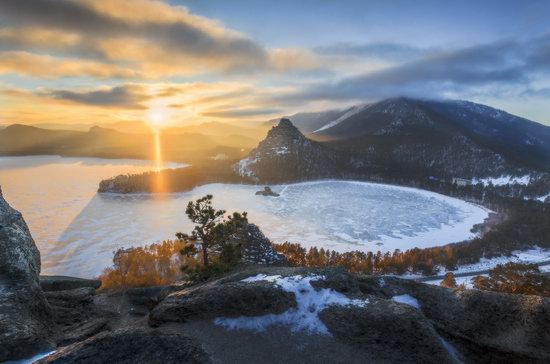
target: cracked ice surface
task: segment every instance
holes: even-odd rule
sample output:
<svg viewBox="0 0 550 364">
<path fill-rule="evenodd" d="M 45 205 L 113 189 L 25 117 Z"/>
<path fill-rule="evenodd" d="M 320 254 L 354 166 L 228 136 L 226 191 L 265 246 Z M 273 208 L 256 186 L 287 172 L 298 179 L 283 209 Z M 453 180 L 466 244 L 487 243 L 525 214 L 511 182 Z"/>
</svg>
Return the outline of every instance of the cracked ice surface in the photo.
<svg viewBox="0 0 550 364">
<path fill-rule="evenodd" d="M 150 167 L 132 161 L 127 161 L 48 157 L 2 157 L 0 161 L 0 177 L 6 198 L 22 213 L 42 254 L 43 274 L 60 274 L 92 277 L 111 264 L 113 252 L 118 248 L 142 245 L 173 238 L 177 231 L 188 231 L 193 227 L 185 215 L 186 202 L 213 193 L 215 207 L 229 211 L 247 211 L 251 222 L 255 222 L 272 241 L 301 243 L 304 247 L 317 246 L 342 252 L 353 250 L 386 252 L 401 249 L 435 246 L 467 239 L 474 235 L 469 231 L 473 225 L 482 222 L 488 214 L 486 210 L 463 201 L 426 191 L 416 189 L 360 182 L 327 181 L 271 186 L 281 197 L 269 197 L 253 195 L 264 186 L 212 184 L 199 187 L 187 192 L 164 195 L 160 198 L 149 195 L 100 195 L 95 193 L 100 179 L 122 173 L 137 172 Z"/>
</svg>

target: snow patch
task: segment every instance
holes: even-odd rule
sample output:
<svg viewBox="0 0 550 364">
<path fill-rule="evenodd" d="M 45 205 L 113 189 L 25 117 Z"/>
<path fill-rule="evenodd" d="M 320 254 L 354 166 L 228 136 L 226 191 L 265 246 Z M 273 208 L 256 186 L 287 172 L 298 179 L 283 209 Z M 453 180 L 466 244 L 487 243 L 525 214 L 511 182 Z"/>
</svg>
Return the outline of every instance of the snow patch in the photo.
<svg viewBox="0 0 550 364">
<path fill-rule="evenodd" d="M 54 351 L 45 352 L 37 354 L 30 358 L 18 360 L 4 362 L 4 364 L 30 364 L 35 362 L 52 354 L 55 353 L 55 349 Z"/>
<path fill-rule="evenodd" d="M 480 183 L 484 185 L 484 186 L 488 186 L 492 184 L 494 186 L 501 186 L 515 184 L 524 185 L 528 185 L 531 180 L 531 175 L 517 176 L 504 175 L 496 178 L 473 179 L 473 184 L 477 184 Z"/>
<path fill-rule="evenodd" d="M 368 105 L 364 105 L 354 106 L 340 117 L 330 122 L 318 129 L 312 132 L 316 133 L 330 128 L 340 123 L 346 119 L 362 111 L 371 105 L 366 104 Z"/>
<path fill-rule="evenodd" d="M 342 294 L 331 289 L 324 288 L 317 290 L 309 282 L 326 279 L 324 276 L 317 275 L 303 276 L 299 275 L 286 277 L 275 275 L 268 276 L 264 274 L 258 274 L 257 276 L 249 277 L 241 281 L 248 283 L 260 281 L 267 281 L 273 283 L 284 291 L 294 293 L 297 304 L 297 308 L 292 308 L 280 314 L 270 314 L 252 317 L 244 316 L 236 318 L 215 318 L 214 323 L 228 330 L 237 330 L 241 329 L 261 332 L 270 326 L 275 325 L 286 326 L 290 328 L 292 332 L 303 332 L 311 334 L 331 335 L 327 328 L 319 318 L 318 313 L 332 305 L 364 307 L 370 302 L 367 300 L 351 299 Z"/>
<path fill-rule="evenodd" d="M 450 343 L 443 338 L 444 337 L 439 336 L 439 338 L 445 348 L 455 363 L 460 363 L 460 364 L 464 363 L 457 349 Z"/>
<path fill-rule="evenodd" d="M 404 295 L 400 295 L 392 297 L 393 301 L 409 305 L 418 309 L 420 309 L 420 305 L 417 299 L 408 294 L 402 294 Z"/>
<path fill-rule="evenodd" d="M 256 163 L 257 161 L 256 159 L 252 159 L 248 157 L 239 161 L 237 165 L 236 164 L 238 175 L 252 177 L 254 176 L 254 172 L 249 169 L 249 165 L 252 164 Z"/>
</svg>

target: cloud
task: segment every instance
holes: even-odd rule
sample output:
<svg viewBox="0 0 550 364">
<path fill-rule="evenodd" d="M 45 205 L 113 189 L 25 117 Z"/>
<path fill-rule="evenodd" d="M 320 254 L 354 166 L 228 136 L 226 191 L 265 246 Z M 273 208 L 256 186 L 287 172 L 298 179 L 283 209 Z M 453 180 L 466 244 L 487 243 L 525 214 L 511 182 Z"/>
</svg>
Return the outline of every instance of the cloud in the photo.
<svg viewBox="0 0 550 364">
<path fill-rule="evenodd" d="M 202 116 L 221 118 L 228 118 L 233 119 L 242 117 L 246 118 L 253 117 L 263 117 L 267 115 L 280 114 L 282 111 L 282 109 L 276 108 L 269 108 L 265 109 L 257 108 L 252 109 L 229 109 L 213 111 L 206 111 L 201 113 Z"/>
<path fill-rule="evenodd" d="M 315 52 L 322 55 L 356 56 L 358 56 L 378 59 L 397 60 L 416 58 L 434 50 L 432 49 L 421 49 L 410 45 L 397 43 L 370 43 L 362 44 L 342 42 L 325 46 L 321 46 L 314 48 Z"/>
<path fill-rule="evenodd" d="M 513 86 L 523 88 L 529 87 L 534 78 L 534 72 L 545 72 L 550 70 L 550 52 L 546 53 L 549 44 L 538 39 L 522 43 L 511 41 L 503 41 L 452 50 L 440 50 L 414 61 L 394 65 L 377 71 L 351 76 L 332 82 L 317 83 L 295 93 L 282 96 L 278 100 L 294 103 L 316 100 L 361 100 L 405 95 L 420 97 L 441 97 L 448 93 L 466 95 L 481 87 L 487 88 L 492 87 L 497 88 Z"/>
<path fill-rule="evenodd" d="M 7 52 L 0 52 L 0 74 L 16 74 L 41 78 L 78 77 L 88 76 L 101 79 L 112 78 L 140 78 L 143 76 L 137 71 L 112 64 L 106 64 L 94 61 L 77 59 L 52 57 L 47 55 L 41 55 L 27 52 L 17 51 L 9 51 Z"/>
<path fill-rule="evenodd" d="M 26 46 L 34 40 L 29 38 L 27 27 L 33 28 L 37 32 L 65 32 L 77 36 L 80 43 L 67 45 L 69 51 L 81 54 L 94 53 L 110 60 L 136 62 L 170 63 L 172 57 L 181 62 L 181 58 L 206 61 L 209 67 L 225 70 L 245 67 L 260 68 L 268 67 L 269 61 L 268 52 L 260 45 L 242 34 L 227 29 L 217 22 L 191 14 L 184 8 L 171 6 L 160 1 L 140 0 L 127 1 L 123 0 L 78 1 L 66 0 L 1 0 L 0 5 L 0 16 L 12 31 L 9 35 L 11 47 Z M 22 29 L 20 34 L 12 29 Z M 182 65 L 183 70 L 190 68 Z M 151 53 L 153 59 L 148 58 Z"/>
<path fill-rule="evenodd" d="M 143 87 L 136 85 L 123 85 L 110 88 L 86 91 L 54 90 L 44 90 L 37 93 L 41 96 L 74 103 L 86 105 L 106 107 L 113 107 L 125 109 L 146 109 L 147 107 L 143 105 L 143 102 L 150 100 L 152 97 L 148 95 Z"/>
</svg>

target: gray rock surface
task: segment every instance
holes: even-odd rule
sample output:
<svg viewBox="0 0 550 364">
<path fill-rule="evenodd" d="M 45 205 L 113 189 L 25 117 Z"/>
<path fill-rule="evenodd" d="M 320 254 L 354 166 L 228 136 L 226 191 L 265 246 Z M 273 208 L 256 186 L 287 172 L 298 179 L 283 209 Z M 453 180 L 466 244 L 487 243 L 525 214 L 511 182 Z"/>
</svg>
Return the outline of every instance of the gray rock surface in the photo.
<svg viewBox="0 0 550 364">
<path fill-rule="evenodd" d="M 212 319 L 219 316 L 237 317 L 243 315 L 261 315 L 271 313 L 281 313 L 292 307 L 296 307 L 296 302 L 292 293 L 282 291 L 268 282 L 257 282 L 247 283 L 236 280 L 231 281 L 223 280 L 218 280 L 169 294 L 158 306 L 154 308 L 150 315 L 150 325 L 157 326 L 165 322 L 184 322 L 195 319 Z"/>
<path fill-rule="evenodd" d="M 447 363 L 453 361 L 443 345 L 438 334 L 429 321 L 419 310 L 406 305 L 369 296 L 368 308 L 333 306 L 328 308 L 320 313 L 320 318 L 335 337 L 351 345 L 366 349 L 370 352 L 376 353 L 378 361 L 393 363 Z"/>
<path fill-rule="evenodd" d="M 281 196 L 279 194 L 274 192 L 269 186 L 265 186 L 264 189 L 256 192 L 255 195 L 268 196 L 273 197 L 277 197 Z"/>
<path fill-rule="evenodd" d="M 209 363 L 210 359 L 199 343 L 180 332 L 175 332 L 146 329 L 127 329 L 101 333 L 86 340 L 60 349 L 55 353 L 37 362 L 42 364 L 47 363 L 78 363 L 87 364 L 118 363 L 122 364 L 149 363 Z"/>
<path fill-rule="evenodd" d="M 379 295 L 389 297 L 408 293 L 419 301 L 422 313 L 443 336 L 451 340 L 456 347 L 467 357 L 477 362 L 517 362 L 546 363 L 550 362 L 550 330 L 550 299 L 537 296 L 508 294 L 474 290 L 454 290 L 391 277 L 384 277 L 382 287 L 380 287 L 380 278 L 364 277 L 359 280 L 363 290 L 372 293 L 377 290 Z"/>
<path fill-rule="evenodd" d="M 40 261 L 40 254 L 36 246 L 22 215 L 8 204 L 0 193 L 0 361 L 27 357 L 39 351 L 47 350 L 52 344 L 51 314 L 45 298 L 39 285 Z"/>
</svg>

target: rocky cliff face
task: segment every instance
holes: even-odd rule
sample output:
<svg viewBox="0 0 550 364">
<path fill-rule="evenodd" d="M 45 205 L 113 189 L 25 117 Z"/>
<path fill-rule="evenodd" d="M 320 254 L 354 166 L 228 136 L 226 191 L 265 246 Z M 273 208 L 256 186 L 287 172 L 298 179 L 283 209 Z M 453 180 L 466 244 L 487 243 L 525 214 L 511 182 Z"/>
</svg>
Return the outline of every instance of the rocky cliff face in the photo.
<svg viewBox="0 0 550 364">
<path fill-rule="evenodd" d="M 345 157 L 344 153 L 336 152 L 318 143 L 308 139 L 287 119 L 281 119 L 278 125 L 273 127 L 268 133 L 267 137 L 244 159 L 234 166 L 235 170 L 242 176 L 249 177 L 258 182 L 274 183 L 309 179 L 334 177 L 338 170 L 342 169 L 342 165 L 350 165 L 350 160 Z"/>
<path fill-rule="evenodd" d="M 21 214 L 10 206 L 4 199 L 0 191 L 0 361 L 25 357 L 35 352 L 47 349 L 52 346 L 51 312 L 39 284 L 40 264 L 40 254 L 34 242 L 27 226 Z"/>
</svg>

